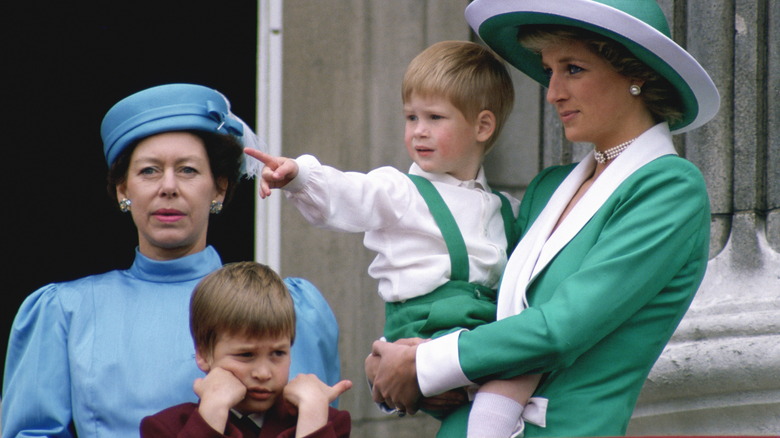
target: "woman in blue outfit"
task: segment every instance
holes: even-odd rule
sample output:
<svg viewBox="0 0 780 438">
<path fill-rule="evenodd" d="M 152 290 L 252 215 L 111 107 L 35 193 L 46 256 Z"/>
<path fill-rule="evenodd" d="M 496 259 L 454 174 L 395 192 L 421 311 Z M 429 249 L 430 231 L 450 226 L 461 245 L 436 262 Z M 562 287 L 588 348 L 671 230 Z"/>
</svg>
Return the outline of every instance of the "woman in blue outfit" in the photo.
<svg viewBox="0 0 780 438">
<path fill-rule="evenodd" d="M 218 214 L 230 198 L 242 173 L 242 148 L 257 142 L 251 130 L 230 112 L 229 101 L 217 91 L 200 85 L 170 84 L 143 90 L 120 101 L 106 113 L 101 129 L 109 172 L 109 191 L 116 196 L 120 210 L 131 215 L 139 234 L 135 260 L 131 268 L 45 286 L 28 297 L 20 308 L 12 326 L 5 368 L 2 413 L 3 437 L 27 436 L 138 437 L 140 419 L 172 405 L 197 400 L 192 388 L 193 381 L 204 374 L 195 366 L 193 347 L 188 328 L 188 304 L 194 286 L 202 277 L 223 265 L 217 251 L 206 242 L 209 215 Z M 295 302 L 298 335 L 292 353 L 291 377 L 302 372 L 315 374 L 330 385 L 338 381 L 337 325 L 331 309 L 315 287 L 303 279 L 285 279 Z"/>
</svg>

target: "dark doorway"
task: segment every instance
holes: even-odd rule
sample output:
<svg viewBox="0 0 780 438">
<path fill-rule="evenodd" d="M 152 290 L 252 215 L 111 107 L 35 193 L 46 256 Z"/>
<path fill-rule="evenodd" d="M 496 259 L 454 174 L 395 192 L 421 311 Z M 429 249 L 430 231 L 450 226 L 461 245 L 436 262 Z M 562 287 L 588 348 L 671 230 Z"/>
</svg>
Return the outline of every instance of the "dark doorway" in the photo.
<svg viewBox="0 0 780 438">
<path fill-rule="evenodd" d="M 4 281 L 0 322 L 0 350 L 4 369 L 7 341 L 13 317 L 25 297 L 43 285 L 126 267 L 131 264 L 137 239 L 131 220 L 120 213 L 105 191 L 106 168 L 98 129 L 104 113 L 119 99 L 144 88 L 170 82 L 198 83 L 221 90 L 232 101 L 233 111 L 253 127 L 255 117 L 257 4 L 253 1 L 202 2 L 170 1 L 129 1 L 78 2 L 34 1 L 5 2 L 1 16 L 3 70 L 1 126 L 2 130 L 3 206 L 2 248 Z M 218 249 L 224 262 L 253 259 L 254 185 L 245 181 L 223 215 L 212 221 L 208 240 Z"/>
</svg>

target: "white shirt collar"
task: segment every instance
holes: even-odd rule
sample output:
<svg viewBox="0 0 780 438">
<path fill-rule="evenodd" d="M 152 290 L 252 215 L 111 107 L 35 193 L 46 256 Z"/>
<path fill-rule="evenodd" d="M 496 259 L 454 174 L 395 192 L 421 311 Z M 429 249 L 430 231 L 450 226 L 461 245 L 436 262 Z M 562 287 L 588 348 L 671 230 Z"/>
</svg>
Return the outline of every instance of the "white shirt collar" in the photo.
<svg viewBox="0 0 780 438">
<path fill-rule="evenodd" d="M 421 176 L 433 182 L 439 182 L 456 186 L 472 189 L 476 188 L 481 190 L 490 191 L 483 167 L 481 166 L 475 179 L 469 180 L 461 180 L 449 174 L 435 173 L 426 172 L 415 163 L 413 163 L 409 170 L 410 174 Z"/>
<path fill-rule="evenodd" d="M 252 420 L 256 424 L 258 428 L 262 428 L 264 422 L 265 412 L 260 413 L 252 413 L 246 415 Z M 245 415 L 234 409 L 229 410 L 239 419 L 242 419 Z"/>
</svg>

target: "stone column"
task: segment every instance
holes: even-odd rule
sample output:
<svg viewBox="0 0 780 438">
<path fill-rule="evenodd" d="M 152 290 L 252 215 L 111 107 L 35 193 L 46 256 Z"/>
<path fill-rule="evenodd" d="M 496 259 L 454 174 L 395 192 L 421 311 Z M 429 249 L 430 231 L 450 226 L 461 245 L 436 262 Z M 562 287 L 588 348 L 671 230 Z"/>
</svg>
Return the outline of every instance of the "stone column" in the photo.
<svg viewBox="0 0 780 438">
<path fill-rule="evenodd" d="M 716 120 L 686 135 L 684 142 L 686 156 L 698 165 L 705 174 L 711 199 L 712 215 L 710 263 L 704 281 L 688 313 L 653 370 L 643 391 L 629 430 L 630 434 L 773 434 L 780 432 L 780 222 L 780 127 L 778 122 L 780 84 L 778 48 L 780 41 L 780 3 L 754 0 L 717 2 L 689 0 L 686 10 L 687 47 L 712 75 L 722 94 L 722 106 Z"/>
<path fill-rule="evenodd" d="M 314 154 L 322 162 L 344 170 L 365 172 L 377 167 L 390 165 L 405 171 L 411 165 L 403 141 L 404 122 L 401 97 L 401 78 L 411 59 L 431 43 L 450 39 L 469 40 L 470 32 L 463 16 L 465 2 L 456 1 L 415 0 L 296 0 L 284 2 L 283 117 L 282 153 L 293 157 L 306 153 Z M 371 348 L 371 343 L 381 335 L 384 321 L 384 304 L 377 294 L 377 284 L 366 272 L 374 254 L 362 247 L 362 235 L 318 230 L 307 224 L 293 207 L 282 201 L 282 275 L 306 277 L 320 288 L 333 308 L 340 326 L 340 348 L 343 377 L 353 380 L 355 387 L 340 398 L 340 408 L 351 411 L 354 437 L 434 436 L 439 422 L 424 414 L 402 418 L 381 413 L 373 403 L 365 381 L 363 362 Z"/>
</svg>

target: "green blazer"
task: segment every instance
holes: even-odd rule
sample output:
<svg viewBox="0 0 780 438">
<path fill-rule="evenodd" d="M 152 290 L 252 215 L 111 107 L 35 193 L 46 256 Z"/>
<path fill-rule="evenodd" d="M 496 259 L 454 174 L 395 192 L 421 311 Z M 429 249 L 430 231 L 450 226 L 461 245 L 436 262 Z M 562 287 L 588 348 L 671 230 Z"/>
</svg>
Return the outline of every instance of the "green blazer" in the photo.
<svg viewBox="0 0 780 438">
<path fill-rule="evenodd" d="M 675 155 L 661 155 L 638 168 L 619 184 L 583 226 L 530 281 L 524 289 L 528 307 L 517 314 L 460 334 L 457 341 L 460 369 L 469 380 L 479 382 L 532 373 L 545 374 L 534 396 L 548 398 L 545 428 L 526 423 L 525 436 L 611 436 L 624 434 L 641 388 L 651 368 L 689 306 L 703 277 L 708 258 L 710 212 L 707 192 L 702 175 L 693 164 Z M 556 190 L 573 169 L 574 165 L 549 168 L 541 172 L 530 185 L 522 201 L 518 225 L 524 233 L 528 231 Z M 446 418 L 439 436 L 463 436 L 464 411 Z M 502 282 L 499 294 L 510 293 Z M 440 364 L 440 373 L 447 373 L 447 364 Z M 509 264 L 504 278 L 514 274 Z"/>
</svg>

